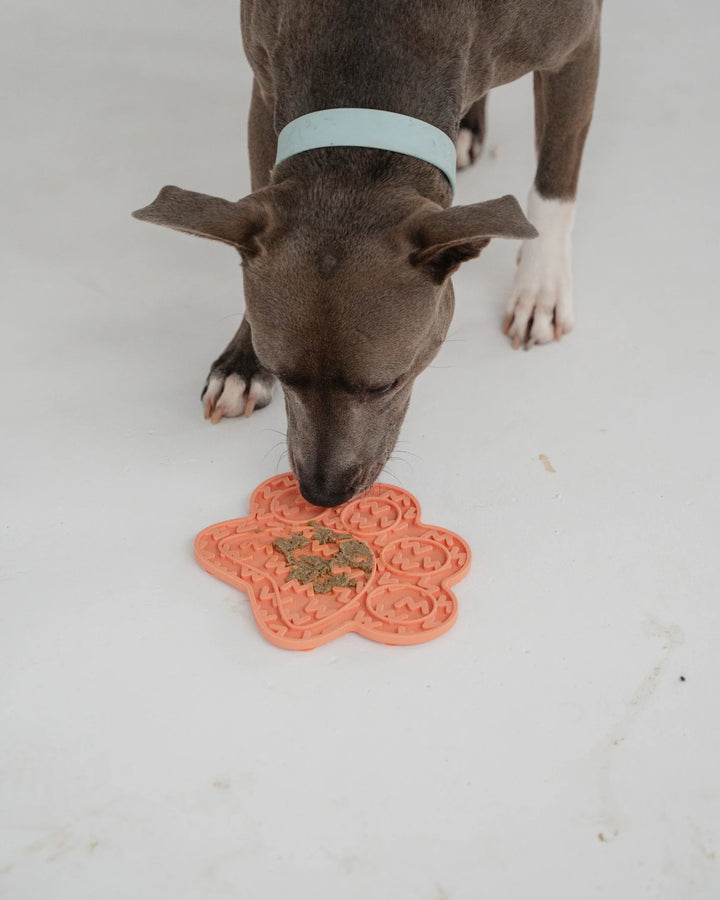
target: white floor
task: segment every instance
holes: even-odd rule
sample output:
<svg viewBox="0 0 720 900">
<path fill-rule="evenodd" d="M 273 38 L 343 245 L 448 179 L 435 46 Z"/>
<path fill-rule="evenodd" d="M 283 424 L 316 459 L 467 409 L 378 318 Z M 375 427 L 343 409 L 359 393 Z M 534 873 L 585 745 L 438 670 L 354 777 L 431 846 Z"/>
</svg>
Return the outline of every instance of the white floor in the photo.
<svg viewBox="0 0 720 900">
<path fill-rule="evenodd" d="M 422 647 L 390 648 L 350 635 L 308 654 L 280 650 L 261 639 L 243 596 L 203 572 L 191 556 L 192 538 L 207 524 L 245 514 L 253 487 L 288 464 L 281 457 L 284 414 L 280 401 L 248 421 L 204 422 L 199 396 L 207 368 L 240 323 L 241 273 L 232 250 L 135 222 L 129 215 L 167 182 L 235 198 L 249 190 L 245 127 L 250 82 L 233 3 L 156 0 L 112 4 L 13 0 L 3 6 L 2 288 L 2 467 L 0 896 L 18 900 L 190 900 L 574 898 L 717 898 L 720 894 L 718 487 L 718 253 L 718 6 L 709 2 L 606 5 L 603 75 L 583 172 L 575 242 L 577 330 L 559 345 L 513 353 L 499 328 L 517 246 L 499 241 L 456 277 L 457 313 L 448 344 L 418 384 L 391 475 L 420 499 L 425 519 L 460 532 L 473 547 L 474 567 L 457 589 L 461 615 L 450 633 Z M 533 163 L 531 85 L 526 79 L 491 96 L 489 151 L 474 171 L 461 177 L 458 203 L 528 191 Z"/>
</svg>

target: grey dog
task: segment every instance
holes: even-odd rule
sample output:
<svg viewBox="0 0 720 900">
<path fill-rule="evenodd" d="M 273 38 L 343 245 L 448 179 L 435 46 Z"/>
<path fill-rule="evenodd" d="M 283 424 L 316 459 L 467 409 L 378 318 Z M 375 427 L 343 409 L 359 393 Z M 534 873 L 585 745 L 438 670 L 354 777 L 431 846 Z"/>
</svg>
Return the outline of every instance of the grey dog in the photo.
<svg viewBox="0 0 720 900">
<path fill-rule="evenodd" d="M 235 337 L 212 366 L 204 393 L 206 416 L 214 421 L 267 405 L 277 379 L 286 399 L 289 459 L 305 499 L 319 506 L 336 506 L 368 488 L 378 476 L 396 442 L 416 376 L 432 361 L 446 335 L 455 304 L 450 275 L 465 261 L 477 256 L 493 236 L 524 240 L 515 282 L 506 310 L 504 330 L 516 348 L 558 340 L 572 328 L 570 238 L 582 152 L 592 115 L 599 62 L 601 0 L 242 0 L 240 17 L 245 51 L 255 77 L 248 125 L 252 194 L 236 202 L 166 186 L 151 205 L 133 214 L 138 218 L 233 245 L 242 256 L 246 314 Z M 513 196 L 453 208 L 450 182 L 435 165 L 405 154 L 369 147 L 329 147 L 307 150 L 275 164 L 278 133 L 289 123 L 310 112 L 339 108 L 374 109 L 403 114 L 435 126 L 455 142 L 459 166 L 470 164 L 479 155 L 485 128 L 485 99 L 490 89 L 530 73 L 534 73 L 537 168 L 525 216 Z"/>
</svg>

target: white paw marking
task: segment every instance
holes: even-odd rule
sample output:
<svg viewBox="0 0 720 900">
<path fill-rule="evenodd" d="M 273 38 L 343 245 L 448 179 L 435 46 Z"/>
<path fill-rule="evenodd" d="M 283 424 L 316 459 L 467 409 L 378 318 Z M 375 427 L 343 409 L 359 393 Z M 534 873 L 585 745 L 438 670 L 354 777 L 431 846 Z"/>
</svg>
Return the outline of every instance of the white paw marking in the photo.
<svg viewBox="0 0 720 900">
<path fill-rule="evenodd" d="M 246 405 L 245 414 L 249 415 L 255 407 L 263 407 L 269 404 L 272 398 L 274 391 L 274 381 L 267 379 L 262 381 L 255 378 L 251 379 L 250 388 L 247 397 L 248 402 Z"/>
<path fill-rule="evenodd" d="M 469 166 L 472 161 L 470 156 L 473 140 L 473 136 L 470 130 L 465 128 L 461 128 L 456 143 L 456 148 L 457 168 L 460 169 Z"/>
<path fill-rule="evenodd" d="M 246 380 L 240 376 L 234 373 L 224 377 L 211 376 L 203 399 L 205 406 L 205 418 L 209 418 L 214 425 L 223 418 L 237 417 L 241 415 L 250 416 L 256 407 L 262 407 L 268 404 L 272 398 L 274 387 L 274 383 L 265 379 L 252 378 L 248 390 Z"/>
<path fill-rule="evenodd" d="M 571 233 L 576 202 L 542 198 L 533 187 L 528 202 L 528 217 L 540 234 L 537 238 L 523 242 L 519 257 L 519 265 L 512 292 L 506 307 L 504 330 L 512 339 L 515 349 L 524 343 L 527 348 L 559 338 L 573 328 L 571 257 Z"/>
<path fill-rule="evenodd" d="M 468 167 L 476 160 L 480 153 L 482 147 L 481 143 L 470 129 L 466 128 L 461 128 L 456 141 L 456 154 L 457 170 Z"/>
<path fill-rule="evenodd" d="M 245 396 L 246 384 L 245 379 L 236 374 L 231 374 L 224 378 L 214 377 L 209 378 L 208 386 L 205 396 L 205 414 L 214 424 L 224 417 L 237 417 L 245 410 Z"/>
</svg>

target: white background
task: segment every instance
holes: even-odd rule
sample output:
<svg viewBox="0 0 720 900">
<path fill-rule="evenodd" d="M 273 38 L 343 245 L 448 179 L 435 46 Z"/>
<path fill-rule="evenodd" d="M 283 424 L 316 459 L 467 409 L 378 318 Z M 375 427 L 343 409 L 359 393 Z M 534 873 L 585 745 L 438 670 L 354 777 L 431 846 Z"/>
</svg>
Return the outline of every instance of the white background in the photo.
<svg viewBox="0 0 720 900">
<path fill-rule="evenodd" d="M 261 639 L 244 596 L 203 572 L 192 556 L 192 537 L 212 522 L 245 515 L 252 488 L 288 464 L 281 458 L 284 411 L 280 400 L 251 419 L 205 423 L 199 396 L 209 365 L 233 334 L 242 313 L 241 273 L 233 250 L 131 220 L 165 182 L 236 199 L 249 190 L 245 127 L 251 80 L 242 52 L 236 3 L 141 0 L 113 4 L 17 0 L 3 4 L 2 58 L 2 464 L 0 896 L 18 900 L 294 899 L 469 900 L 480 898 L 713 898 L 720 895 L 718 676 L 718 252 L 718 6 L 700 1 L 607 4 L 601 82 L 582 175 L 575 235 L 576 331 L 558 345 L 513 353 L 499 329 L 518 245 L 499 241 L 456 276 L 457 312 L 446 347 L 417 384 L 391 475 L 422 503 L 423 519 L 462 533 L 474 551 L 473 569 L 457 589 L 461 614 L 449 634 L 418 648 L 389 648 L 351 634 L 309 654 L 281 650 Z M 533 173 L 531 82 L 527 78 L 491 95 L 488 152 L 473 171 L 461 176 L 457 203 L 528 191 Z"/>
</svg>

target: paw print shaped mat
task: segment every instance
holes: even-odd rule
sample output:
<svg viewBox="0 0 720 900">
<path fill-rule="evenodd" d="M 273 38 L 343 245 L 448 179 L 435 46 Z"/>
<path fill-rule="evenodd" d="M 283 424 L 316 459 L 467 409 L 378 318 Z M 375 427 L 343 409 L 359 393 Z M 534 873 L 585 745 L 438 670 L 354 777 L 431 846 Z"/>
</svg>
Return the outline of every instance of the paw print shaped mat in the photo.
<svg viewBox="0 0 720 900">
<path fill-rule="evenodd" d="M 446 632 L 457 618 L 457 600 L 449 587 L 462 579 L 470 567 L 470 549 L 464 540 L 449 530 L 421 523 L 419 502 L 407 491 L 387 484 L 375 484 L 368 493 L 336 509 L 320 509 L 303 500 L 294 477 L 289 473 L 266 480 L 252 493 L 249 516 L 205 528 L 195 539 L 195 556 L 205 570 L 247 593 L 258 627 L 267 640 L 283 648 L 305 650 L 314 648 L 350 631 L 389 645 L 421 644 Z"/>
</svg>

